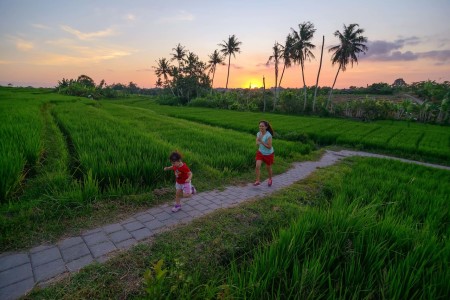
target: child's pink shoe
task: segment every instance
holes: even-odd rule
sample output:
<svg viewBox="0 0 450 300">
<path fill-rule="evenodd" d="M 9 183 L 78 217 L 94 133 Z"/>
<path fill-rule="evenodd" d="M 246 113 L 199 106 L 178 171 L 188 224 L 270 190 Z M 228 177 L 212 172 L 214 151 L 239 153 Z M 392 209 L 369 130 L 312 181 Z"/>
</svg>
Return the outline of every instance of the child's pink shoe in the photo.
<svg viewBox="0 0 450 300">
<path fill-rule="evenodd" d="M 172 209 L 172 212 L 179 212 L 177 211 L 181 210 L 181 205 L 176 204 Z"/>
</svg>

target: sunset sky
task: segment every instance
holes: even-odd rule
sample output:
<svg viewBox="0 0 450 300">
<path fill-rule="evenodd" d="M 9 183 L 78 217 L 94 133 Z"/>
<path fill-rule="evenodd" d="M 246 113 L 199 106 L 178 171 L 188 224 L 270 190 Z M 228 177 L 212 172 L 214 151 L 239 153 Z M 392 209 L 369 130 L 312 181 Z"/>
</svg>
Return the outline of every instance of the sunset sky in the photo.
<svg viewBox="0 0 450 300">
<path fill-rule="evenodd" d="M 319 64 L 322 36 L 325 36 L 325 48 L 319 86 L 331 86 L 338 67 L 332 65 L 328 48 L 339 43 L 333 34 L 337 30 L 342 32 L 344 24 L 356 23 L 365 30 L 364 34 L 368 39 L 368 53 L 359 57 L 359 64 L 340 73 L 335 87 L 364 86 L 380 82 L 393 83 L 395 79 L 402 78 L 408 83 L 425 80 L 450 81 L 450 0 L 404 0 L 282 1 L 229 0 L 225 1 L 199 0 L 131 0 L 127 1 L 111 0 L 0 0 L 0 85 L 53 87 L 63 78 L 76 78 L 83 73 L 89 76 L 97 83 L 104 79 L 107 84 L 135 82 L 139 87 L 150 88 L 155 86 L 156 78 L 153 67 L 159 58 L 171 58 L 172 49 L 179 43 L 199 56 L 206 63 L 209 55 L 229 36 L 234 34 L 241 43 L 241 53 L 232 58 L 229 88 L 261 86 L 264 75 L 267 87 L 274 86 L 274 65 L 266 65 L 275 41 L 283 44 L 292 27 L 297 31 L 299 23 L 310 21 L 315 25 L 316 30 L 313 42 L 317 47 L 313 52 L 317 59 L 305 64 L 306 85 L 315 85 Z M 300 66 L 293 66 L 286 72 L 282 87 L 302 87 Z M 213 87 L 225 87 L 227 66 L 218 66 Z"/>
</svg>

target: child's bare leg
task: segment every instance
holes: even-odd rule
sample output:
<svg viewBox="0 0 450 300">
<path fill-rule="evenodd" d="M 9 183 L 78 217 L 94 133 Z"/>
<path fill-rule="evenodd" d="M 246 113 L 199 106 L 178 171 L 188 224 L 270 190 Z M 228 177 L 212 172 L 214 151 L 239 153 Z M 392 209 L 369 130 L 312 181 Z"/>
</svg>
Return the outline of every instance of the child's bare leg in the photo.
<svg viewBox="0 0 450 300">
<path fill-rule="evenodd" d="M 181 199 L 183 196 L 183 190 L 179 189 L 177 189 L 176 192 L 176 203 L 177 205 L 181 205 Z"/>
</svg>

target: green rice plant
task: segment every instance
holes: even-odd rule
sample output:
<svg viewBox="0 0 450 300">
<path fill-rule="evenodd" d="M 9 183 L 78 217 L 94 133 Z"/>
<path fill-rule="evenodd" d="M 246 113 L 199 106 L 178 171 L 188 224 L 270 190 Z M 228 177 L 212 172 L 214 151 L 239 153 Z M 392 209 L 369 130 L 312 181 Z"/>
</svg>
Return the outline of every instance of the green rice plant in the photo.
<svg viewBox="0 0 450 300">
<path fill-rule="evenodd" d="M 99 194 L 99 186 L 98 181 L 92 173 L 93 172 L 90 168 L 85 176 L 83 176 L 83 180 L 82 191 L 83 201 L 91 201 L 96 199 L 96 198 Z"/>
<path fill-rule="evenodd" d="M 447 127 L 443 127 L 441 131 L 427 130 L 418 147 L 418 153 L 431 153 L 435 156 L 444 159 L 450 157 L 450 129 Z"/>
<path fill-rule="evenodd" d="M 2 121 L 0 127 L 0 203 L 4 202 L 8 199 L 9 195 L 15 191 L 21 183 L 30 169 L 33 168 L 38 161 L 43 150 L 41 138 L 42 130 L 42 122 L 39 111 L 39 102 L 26 99 L 17 99 L 17 101 L 13 101 L 12 96 L 0 97 L 0 118 Z"/>
<path fill-rule="evenodd" d="M 25 158 L 21 155 L 14 151 L 14 145 L 6 145 L 6 141 L 2 141 L 0 144 L 0 151 L 1 155 L 0 160 L 0 203 L 5 202 L 9 195 L 17 188 L 24 178 L 23 170 L 26 163 Z"/>
</svg>

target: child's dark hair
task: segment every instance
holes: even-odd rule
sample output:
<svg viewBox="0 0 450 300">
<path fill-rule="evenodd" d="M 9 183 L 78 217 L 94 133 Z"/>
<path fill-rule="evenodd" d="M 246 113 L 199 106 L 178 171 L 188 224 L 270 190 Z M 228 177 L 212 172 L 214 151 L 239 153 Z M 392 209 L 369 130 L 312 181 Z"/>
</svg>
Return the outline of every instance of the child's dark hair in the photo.
<svg viewBox="0 0 450 300">
<path fill-rule="evenodd" d="M 179 152 L 175 151 L 171 153 L 169 157 L 170 161 L 172 161 L 172 162 L 181 160 L 181 154 Z"/>
<path fill-rule="evenodd" d="M 261 124 L 259 123 L 264 123 L 265 127 L 266 125 L 267 131 L 269 131 L 272 136 L 274 136 L 274 132 L 272 127 L 270 123 L 268 121 L 262 120 L 258 123 Z"/>
</svg>

